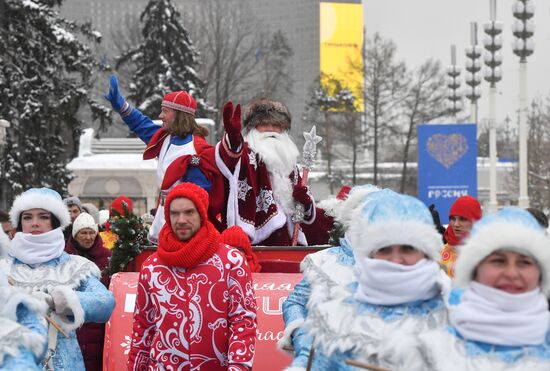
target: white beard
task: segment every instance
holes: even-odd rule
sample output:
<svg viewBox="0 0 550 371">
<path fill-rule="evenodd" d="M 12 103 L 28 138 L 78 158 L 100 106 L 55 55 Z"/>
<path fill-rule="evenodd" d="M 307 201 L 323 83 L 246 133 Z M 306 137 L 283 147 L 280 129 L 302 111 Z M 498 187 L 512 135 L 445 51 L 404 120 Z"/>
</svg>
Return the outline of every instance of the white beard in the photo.
<svg viewBox="0 0 550 371">
<path fill-rule="evenodd" d="M 269 173 L 274 197 L 278 205 L 280 205 L 286 215 L 291 215 L 294 211 L 294 201 L 292 195 L 293 187 L 289 178 L 290 173 L 296 168 L 299 151 L 297 147 L 290 137 L 287 132 L 280 133 L 268 132 L 262 133 L 255 129 L 246 134 L 245 139 L 251 150 L 257 153 L 260 159 L 264 162 Z"/>
</svg>

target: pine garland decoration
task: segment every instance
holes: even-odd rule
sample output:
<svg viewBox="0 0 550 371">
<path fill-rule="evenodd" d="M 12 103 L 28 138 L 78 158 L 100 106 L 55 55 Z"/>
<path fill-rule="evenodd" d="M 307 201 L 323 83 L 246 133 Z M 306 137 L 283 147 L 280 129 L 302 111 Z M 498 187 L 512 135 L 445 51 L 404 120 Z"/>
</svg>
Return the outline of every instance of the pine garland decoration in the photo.
<svg viewBox="0 0 550 371">
<path fill-rule="evenodd" d="M 106 271 L 109 277 L 118 272 L 125 271 L 128 264 L 140 254 L 149 243 L 147 239 L 147 230 L 143 226 L 139 218 L 134 214 L 129 211 L 127 203 L 122 200 L 123 213 L 121 214 L 115 209 L 110 210 L 113 214 L 109 220 L 111 227 L 111 231 L 118 236 L 118 240 L 116 241 L 112 250 L 112 256 Z"/>
</svg>

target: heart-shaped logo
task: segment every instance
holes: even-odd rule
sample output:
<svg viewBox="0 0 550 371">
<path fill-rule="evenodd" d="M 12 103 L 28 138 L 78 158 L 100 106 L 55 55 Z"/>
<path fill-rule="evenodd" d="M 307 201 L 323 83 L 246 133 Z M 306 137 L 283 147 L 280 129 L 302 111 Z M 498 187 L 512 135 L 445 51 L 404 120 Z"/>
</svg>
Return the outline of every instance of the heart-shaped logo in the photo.
<svg viewBox="0 0 550 371">
<path fill-rule="evenodd" d="M 448 135 L 442 134 L 434 134 L 428 138 L 427 147 L 428 152 L 434 159 L 440 163 L 447 169 L 459 160 L 469 149 L 467 140 L 462 134 L 452 134 Z"/>
</svg>

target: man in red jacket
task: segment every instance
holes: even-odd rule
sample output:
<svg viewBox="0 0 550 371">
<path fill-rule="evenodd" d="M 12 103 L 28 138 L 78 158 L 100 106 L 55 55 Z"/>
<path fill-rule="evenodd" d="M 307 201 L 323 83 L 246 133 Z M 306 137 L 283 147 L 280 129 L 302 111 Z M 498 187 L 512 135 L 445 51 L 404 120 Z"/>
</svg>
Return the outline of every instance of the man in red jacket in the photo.
<svg viewBox="0 0 550 371">
<path fill-rule="evenodd" d="M 197 185 L 187 182 L 176 186 L 167 195 L 164 209 L 166 222 L 159 235 L 158 250 L 145 261 L 140 272 L 131 344 L 128 363 L 128 370 L 200 369 L 205 370 L 251 370 L 254 355 L 256 332 L 256 307 L 250 269 L 241 252 L 221 242 L 219 234 L 208 218 L 208 193 Z"/>
</svg>

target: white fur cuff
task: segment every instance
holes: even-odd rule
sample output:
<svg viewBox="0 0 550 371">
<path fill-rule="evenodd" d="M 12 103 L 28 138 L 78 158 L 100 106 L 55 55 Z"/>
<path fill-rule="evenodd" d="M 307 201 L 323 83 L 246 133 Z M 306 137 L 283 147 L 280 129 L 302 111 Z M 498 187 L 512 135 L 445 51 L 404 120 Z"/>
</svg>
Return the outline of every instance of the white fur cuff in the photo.
<svg viewBox="0 0 550 371">
<path fill-rule="evenodd" d="M 33 311 L 39 315 L 45 314 L 47 310 L 47 304 L 42 300 L 38 300 L 22 290 L 23 289 L 13 287 L 0 288 L 0 299 L 2 303 L 0 310 L 0 315 L 15 321 L 17 321 L 17 307 L 21 304 L 25 305 L 29 310 Z"/>
<path fill-rule="evenodd" d="M 70 332 L 79 328 L 84 323 L 85 317 L 84 311 L 80 303 L 80 301 L 75 291 L 67 286 L 56 286 L 51 293 L 56 308 L 56 312 L 52 313 L 52 317 L 65 331 Z M 73 321 L 68 317 L 73 316 Z"/>
</svg>

